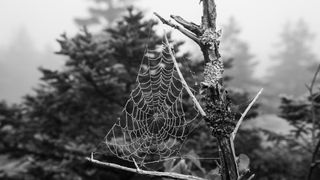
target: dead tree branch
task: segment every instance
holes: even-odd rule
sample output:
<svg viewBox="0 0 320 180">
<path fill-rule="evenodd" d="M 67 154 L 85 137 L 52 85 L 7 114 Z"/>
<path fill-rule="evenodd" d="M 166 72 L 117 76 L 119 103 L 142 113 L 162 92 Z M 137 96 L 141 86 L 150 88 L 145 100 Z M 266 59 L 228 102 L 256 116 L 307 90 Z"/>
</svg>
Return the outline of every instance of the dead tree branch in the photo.
<svg viewBox="0 0 320 180">
<path fill-rule="evenodd" d="M 172 16 L 170 17 L 183 27 L 180 27 L 167 20 L 166 20 L 156 13 L 155 14 L 163 23 L 176 29 L 177 29 L 188 37 L 196 42 L 200 47 L 205 61 L 204 74 L 204 80 L 201 84 L 202 105 L 205 114 L 204 118 L 209 126 L 212 130 L 212 133 L 217 139 L 220 151 L 221 174 L 222 180 L 238 180 L 239 175 L 233 143 L 234 129 L 236 133 L 242 120 L 241 119 L 237 128 L 237 120 L 234 118 L 236 113 L 232 111 L 230 106 L 231 104 L 228 94 L 223 85 L 223 76 L 224 69 L 222 60 L 220 57 L 219 48 L 221 32 L 216 30 L 216 17 L 217 19 L 216 5 L 214 0 L 202 0 L 203 6 L 203 13 L 201 26 L 194 24 L 196 23 L 189 22 L 179 16 Z"/>
<path fill-rule="evenodd" d="M 248 106 L 244 112 L 244 114 L 243 112 L 234 130 L 232 135 L 233 139 L 234 139 L 238 130 L 244 119 L 244 118 L 249 111 L 260 95 L 262 93 L 263 89 L 261 89 L 257 94 L 255 97 Z"/>
<path fill-rule="evenodd" d="M 149 171 L 146 171 L 141 169 L 135 168 L 131 168 L 127 167 L 112 163 L 108 163 L 99 161 L 92 158 L 92 157 L 90 158 L 85 158 L 89 161 L 100 166 L 118 169 L 121 170 L 131 172 L 142 175 L 156 177 L 166 178 L 182 180 L 205 180 L 205 179 L 197 177 L 190 175 L 186 175 L 170 172 Z"/>
</svg>

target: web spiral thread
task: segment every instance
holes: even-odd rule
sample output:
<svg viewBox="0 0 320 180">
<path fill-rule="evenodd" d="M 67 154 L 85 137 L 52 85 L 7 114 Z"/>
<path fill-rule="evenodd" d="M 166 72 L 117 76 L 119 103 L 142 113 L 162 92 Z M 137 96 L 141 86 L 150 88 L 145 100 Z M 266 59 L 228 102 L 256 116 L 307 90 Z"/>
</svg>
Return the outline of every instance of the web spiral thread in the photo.
<svg viewBox="0 0 320 180">
<path fill-rule="evenodd" d="M 110 130 L 106 136 L 106 142 L 108 147 L 111 152 L 120 158 L 130 161 L 135 161 L 139 166 L 143 166 L 149 163 L 162 161 L 171 157 L 179 154 L 182 145 L 194 124 L 195 120 L 200 116 L 198 111 L 187 94 L 175 67 L 169 52 L 168 46 L 164 44 L 155 50 L 146 50 L 137 76 L 135 89 L 134 87 L 120 117 Z"/>
</svg>

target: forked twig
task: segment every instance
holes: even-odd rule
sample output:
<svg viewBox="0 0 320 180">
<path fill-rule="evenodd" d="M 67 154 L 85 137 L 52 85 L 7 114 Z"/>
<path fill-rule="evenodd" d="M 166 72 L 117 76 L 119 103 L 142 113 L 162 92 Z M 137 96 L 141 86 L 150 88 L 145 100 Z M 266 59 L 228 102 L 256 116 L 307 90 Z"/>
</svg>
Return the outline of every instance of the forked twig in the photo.
<svg viewBox="0 0 320 180">
<path fill-rule="evenodd" d="M 232 138 L 234 139 L 238 130 L 239 130 L 240 126 L 243 121 L 245 116 L 246 116 L 249 111 L 260 95 L 262 93 L 263 89 L 263 88 L 261 89 L 260 90 L 255 97 L 248 106 L 244 112 L 241 116 L 232 134 Z"/>
<path fill-rule="evenodd" d="M 91 157 L 92 158 L 85 158 L 89 161 L 95 164 L 106 167 L 109 167 L 122 170 L 125 171 L 136 173 L 141 175 L 157 177 L 166 178 L 176 179 L 183 180 L 205 180 L 205 179 L 198 177 L 190 175 L 186 175 L 170 172 L 165 172 L 151 171 L 147 171 L 135 168 L 131 168 L 127 167 L 112 163 L 103 162 L 96 160 Z"/>
</svg>

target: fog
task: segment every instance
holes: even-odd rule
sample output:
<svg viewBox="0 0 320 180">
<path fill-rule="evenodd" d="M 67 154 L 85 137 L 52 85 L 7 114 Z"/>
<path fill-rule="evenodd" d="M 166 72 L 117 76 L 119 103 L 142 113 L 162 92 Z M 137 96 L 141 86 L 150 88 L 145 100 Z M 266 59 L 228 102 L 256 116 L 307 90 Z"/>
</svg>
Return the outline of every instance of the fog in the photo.
<svg viewBox="0 0 320 180">
<path fill-rule="evenodd" d="M 40 66 L 51 67 L 54 69 L 61 67 L 63 57 L 52 54 L 60 48 L 55 40 L 65 31 L 71 37 L 81 28 L 74 23 L 74 18 L 85 17 L 89 16 L 87 8 L 100 5 L 88 0 L 29 0 L 25 1 L 17 0 L 2 0 L 0 3 L 0 21 L 1 27 L 0 40 L 0 68 L 1 72 L 0 83 L 0 99 L 4 99 L 10 102 L 18 102 L 24 94 L 32 92 L 32 87 L 36 86 L 39 76 L 37 69 Z M 218 24 L 221 25 L 227 22 L 230 17 L 234 17 L 241 29 L 240 37 L 249 44 L 250 50 L 254 55 L 254 59 L 259 62 L 256 72 L 256 76 L 261 77 L 268 73 L 266 70 L 271 63 L 271 56 L 277 45 L 279 35 L 286 23 L 291 22 L 293 23 L 302 18 L 308 25 L 311 31 L 317 34 L 320 30 L 320 21 L 316 18 L 320 17 L 320 1 L 314 0 L 303 1 L 301 0 L 281 0 L 277 1 L 263 0 L 258 1 L 256 0 L 217 0 L 218 16 Z M 168 18 L 170 14 L 180 15 L 189 20 L 199 23 L 201 12 L 201 7 L 198 1 L 192 0 L 177 0 L 173 1 L 165 0 L 136 0 L 135 5 L 146 11 L 149 17 L 153 17 L 152 12 L 156 12 Z M 312 50 L 319 56 L 320 41 L 318 37 L 316 36 Z M 177 32 L 175 32 L 175 38 L 184 38 Z M 189 40 L 186 49 L 192 47 L 192 43 Z M 98 29 L 104 26 L 99 26 L 92 29 Z"/>
</svg>

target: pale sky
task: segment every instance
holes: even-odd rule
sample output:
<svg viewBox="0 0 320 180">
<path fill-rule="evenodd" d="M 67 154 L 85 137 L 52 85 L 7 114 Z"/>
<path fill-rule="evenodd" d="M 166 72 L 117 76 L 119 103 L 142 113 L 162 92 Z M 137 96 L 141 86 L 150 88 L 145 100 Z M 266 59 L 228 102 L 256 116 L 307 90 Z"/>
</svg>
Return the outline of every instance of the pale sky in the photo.
<svg viewBox="0 0 320 180">
<path fill-rule="evenodd" d="M 273 54 L 275 44 L 277 43 L 279 35 L 287 21 L 295 22 L 302 18 L 309 24 L 311 31 L 317 34 L 314 45 L 314 51 L 320 58 L 320 10 L 320 0 L 216 0 L 218 12 L 218 24 L 224 24 L 232 16 L 234 17 L 242 29 L 241 38 L 249 43 L 251 52 L 255 55 L 255 59 L 260 60 L 261 64 L 260 67 L 268 66 L 270 59 L 270 55 Z M 76 17 L 85 17 L 88 15 L 87 8 L 94 4 L 88 0 L 0 0 L 0 50 L 10 47 L 10 43 L 22 29 L 26 29 L 30 35 L 34 43 L 33 45 L 40 51 L 44 51 L 49 46 L 58 51 L 59 47 L 55 40 L 61 33 L 66 32 L 71 36 L 79 30 L 75 25 L 73 19 Z M 157 12 L 164 17 L 168 18 L 170 14 L 180 15 L 186 19 L 199 23 L 201 14 L 201 7 L 198 0 L 137 0 L 138 6 L 149 11 L 150 17 L 152 12 Z M 9 61 L 8 59 L 4 59 L 0 57 L 0 61 Z M 38 66 L 45 64 L 45 60 L 41 65 L 40 61 Z"/>
<path fill-rule="evenodd" d="M 218 23 L 221 24 L 227 21 L 230 16 L 234 16 L 239 23 L 242 29 L 242 37 L 251 44 L 252 50 L 258 54 L 270 51 L 273 43 L 277 40 L 278 35 L 287 21 L 295 21 L 302 17 L 309 25 L 313 32 L 320 32 L 320 0 L 216 0 L 218 9 Z M 26 28 L 34 39 L 38 49 L 48 44 L 58 48 L 55 40 L 61 32 L 66 32 L 70 34 L 77 32 L 78 28 L 75 26 L 73 21 L 74 17 L 85 17 L 87 14 L 87 7 L 93 4 L 88 0 L 0 0 L 0 21 L 1 27 L 0 40 L 0 47 L 6 47 L 15 34 L 22 27 Z M 177 14 L 195 22 L 200 22 L 201 8 L 198 0 L 138 0 L 138 6 L 147 9 L 151 12 L 155 11 L 168 18 L 170 14 Z M 320 48 L 319 43 L 317 43 L 317 49 Z"/>
<path fill-rule="evenodd" d="M 320 57 L 320 0 L 216 0 L 218 15 L 217 23 L 221 25 L 227 22 L 230 17 L 234 17 L 240 26 L 241 30 L 241 38 L 249 43 L 251 52 L 255 55 L 255 58 L 261 63 L 260 67 L 264 67 L 270 65 L 270 56 L 275 50 L 274 46 L 278 42 L 279 36 L 287 22 L 296 23 L 299 19 L 303 19 L 309 26 L 312 32 L 317 34 L 314 44 L 314 51 Z M 202 11 L 200 5 L 197 5 L 200 0 L 142 0 L 142 6 L 157 12 L 166 17 L 170 14 L 180 15 L 186 19 L 199 23 Z M 171 5 L 164 6 L 164 4 L 169 4 Z"/>
</svg>

